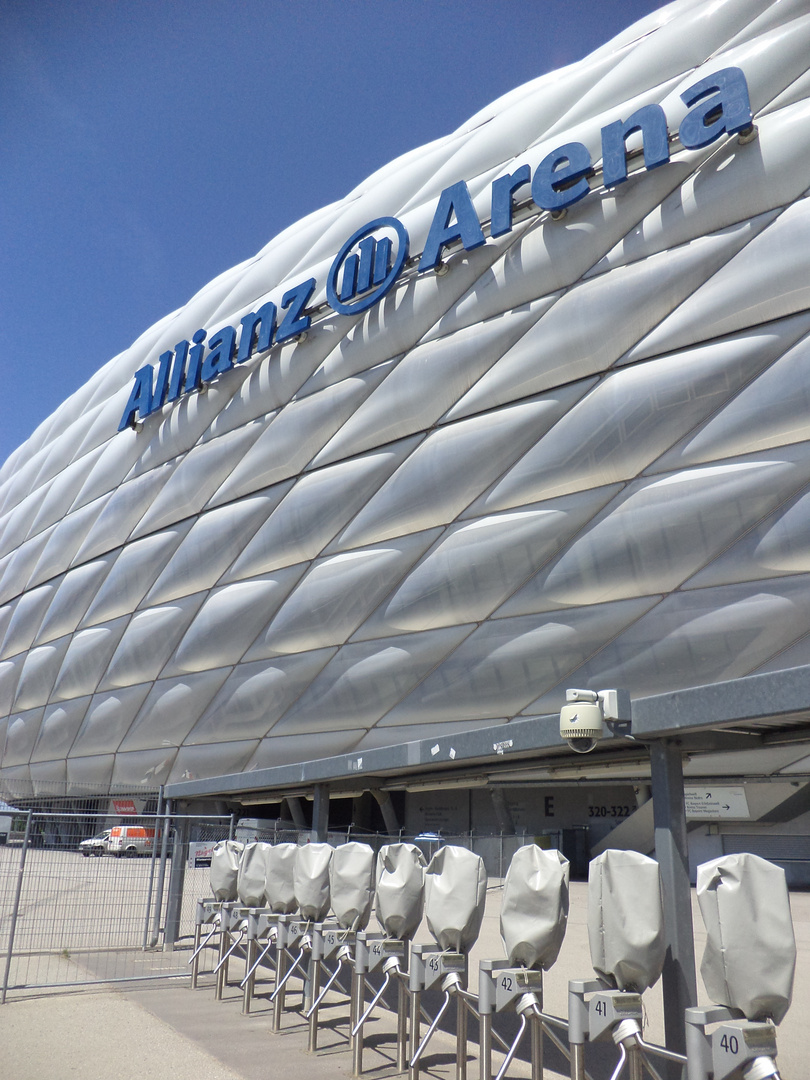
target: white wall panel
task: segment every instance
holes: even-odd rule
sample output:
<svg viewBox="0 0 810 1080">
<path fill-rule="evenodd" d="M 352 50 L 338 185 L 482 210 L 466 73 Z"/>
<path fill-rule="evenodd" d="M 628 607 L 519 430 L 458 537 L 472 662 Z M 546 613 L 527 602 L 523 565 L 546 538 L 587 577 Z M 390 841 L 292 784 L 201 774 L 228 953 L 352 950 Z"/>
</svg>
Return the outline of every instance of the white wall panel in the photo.
<svg viewBox="0 0 810 1080">
<path fill-rule="evenodd" d="M 557 709 L 566 685 L 621 685 L 637 696 L 810 661 L 808 380 L 810 191 L 810 13 L 804 0 L 675 0 L 584 59 L 508 93 L 453 132 L 386 165 L 340 200 L 293 225 L 140 336 L 64 403 L 0 469 L 0 778 L 45 794 L 56 785 L 77 796 L 97 794 L 111 783 L 150 791 L 164 783 L 379 746 Z M 141 430 L 116 430 L 137 371 L 198 330 L 231 326 L 313 275 L 308 336 L 266 349 L 143 419 Z M 486 233 L 494 182 L 573 140 L 583 141 L 595 166 L 590 191 L 556 220 L 532 205 L 523 186 L 513 228 L 467 252 L 459 243 L 442 252 L 441 273 L 416 268 L 443 189 L 463 180 Z M 320 305 L 332 260 L 351 234 L 378 216 L 397 216 L 409 232 L 411 261 L 386 295 L 360 314 L 340 315 Z M 695 151 L 675 139 L 686 107 L 679 94 L 712 71 L 739 64 L 748 82 L 759 137 L 720 136 Z M 653 102 L 664 104 L 672 160 L 652 170 L 634 156 L 629 179 L 607 191 L 601 185 L 602 128 Z"/>
</svg>

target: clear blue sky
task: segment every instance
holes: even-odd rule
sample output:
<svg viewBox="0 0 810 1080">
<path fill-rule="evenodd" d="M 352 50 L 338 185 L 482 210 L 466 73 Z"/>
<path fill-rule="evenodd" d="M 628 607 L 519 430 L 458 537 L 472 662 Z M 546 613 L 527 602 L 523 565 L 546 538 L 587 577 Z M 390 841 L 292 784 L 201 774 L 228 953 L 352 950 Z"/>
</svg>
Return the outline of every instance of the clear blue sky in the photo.
<svg viewBox="0 0 810 1080">
<path fill-rule="evenodd" d="M 1 0 L 0 13 L 0 293 L 2 388 L 0 396 L 0 463 L 77 387 L 163 315 L 185 303 L 206 281 L 253 254 L 285 226 L 345 193 L 391 158 L 451 131 L 496 97 L 546 71 L 579 59 L 661 3 L 655 0 L 138 0 Z"/>
</svg>

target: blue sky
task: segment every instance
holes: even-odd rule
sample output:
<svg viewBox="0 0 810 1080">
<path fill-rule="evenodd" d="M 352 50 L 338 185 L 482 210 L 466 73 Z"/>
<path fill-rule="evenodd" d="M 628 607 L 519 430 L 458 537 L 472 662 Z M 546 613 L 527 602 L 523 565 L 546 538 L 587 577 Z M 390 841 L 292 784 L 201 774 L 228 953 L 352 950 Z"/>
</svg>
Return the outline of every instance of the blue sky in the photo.
<svg viewBox="0 0 810 1080">
<path fill-rule="evenodd" d="M 224 0 L 4 0 L 0 8 L 0 294 L 2 390 L 0 397 L 0 462 L 101 365 L 222 271 L 252 255 L 282 228 L 345 193 L 391 158 L 451 131 L 489 101 L 546 71 L 579 59 L 661 3 L 654 0 Z"/>
</svg>

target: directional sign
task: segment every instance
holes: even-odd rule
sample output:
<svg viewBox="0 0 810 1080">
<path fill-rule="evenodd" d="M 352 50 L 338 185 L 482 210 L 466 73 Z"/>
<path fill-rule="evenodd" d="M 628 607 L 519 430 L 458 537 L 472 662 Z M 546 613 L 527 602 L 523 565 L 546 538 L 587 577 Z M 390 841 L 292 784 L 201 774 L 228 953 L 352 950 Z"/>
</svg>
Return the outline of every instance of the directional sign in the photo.
<svg viewBox="0 0 810 1080">
<path fill-rule="evenodd" d="M 751 818 L 744 788 L 719 786 L 703 787 L 688 786 L 684 788 L 686 813 L 687 820 L 710 820 L 725 819 L 746 820 Z"/>
</svg>

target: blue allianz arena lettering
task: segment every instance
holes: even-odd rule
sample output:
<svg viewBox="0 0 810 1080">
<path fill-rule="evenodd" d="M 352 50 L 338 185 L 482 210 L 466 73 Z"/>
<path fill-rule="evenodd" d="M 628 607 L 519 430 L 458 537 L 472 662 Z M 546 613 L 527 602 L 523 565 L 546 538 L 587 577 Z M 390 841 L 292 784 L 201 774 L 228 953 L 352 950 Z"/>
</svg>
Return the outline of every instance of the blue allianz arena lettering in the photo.
<svg viewBox="0 0 810 1080">
<path fill-rule="evenodd" d="M 124 430 L 253 357 L 287 341 L 303 338 L 312 324 L 312 309 L 307 307 L 318 286 L 315 278 L 309 278 L 285 292 L 278 307 L 272 300 L 241 318 L 239 327 L 223 326 L 210 334 L 202 328 L 160 355 L 156 364 L 138 369 L 118 429 Z M 385 217 L 369 222 L 350 237 L 333 260 L 326 283 L 327 302 L 334 312 L 349 315 L 368 310 L 389 292 L 408 263 L 409 240 L 406 228 L 397 218 Z M 492 181 L 488 237 L 496 238 L 512 231 L 515 206 L 529 198 L 539 213 L 561 214 L 592 191 L 589 180 L 596 173 L 589 149 L 581 142 L 569 142 L 551 151 L 533 169 L 525 163 Z M 677 136 L 683 149 L 702 149 L 723 136 L 752 131 L 753 119 L 746 79 L 741 69 L 724 68 L 695 83 L 680 95 L 688 110 L 681 123 Z M 601 129 L 601 187 L 616 188 L 628 179 L 627 138 L 640 133 L 645 171 L 660 167 L 670 161 L 670 135 L 663 107 L 651 103 Z M 439 269 L 447 247 L 472 250 L 487 243 L 484 226 L 475 209 L 465 181 L 459 181 L 441 192 L 416 271 L 420 274 Z"/>
</svg>

